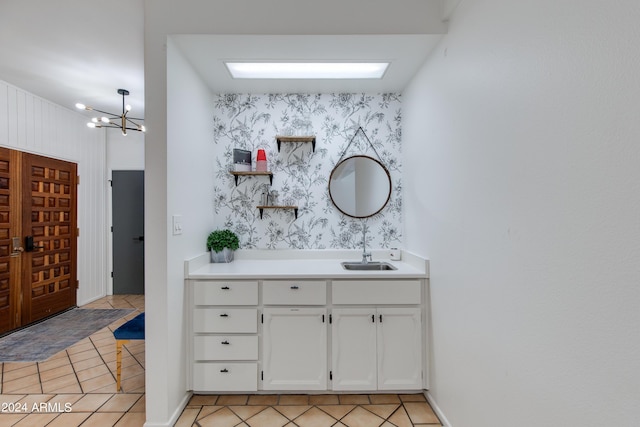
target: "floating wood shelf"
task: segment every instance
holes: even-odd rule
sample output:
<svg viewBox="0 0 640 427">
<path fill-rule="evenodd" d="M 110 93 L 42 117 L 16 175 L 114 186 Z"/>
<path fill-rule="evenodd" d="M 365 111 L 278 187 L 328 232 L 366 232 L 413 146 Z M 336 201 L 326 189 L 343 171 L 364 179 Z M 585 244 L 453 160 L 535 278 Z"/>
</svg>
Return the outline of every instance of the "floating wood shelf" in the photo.
<svg viewBox="0 0 640 427">
<path fill-rule="evenodd" d="M 284 206 L 272 205 L 260 205 L 256 207 L 259 209 L 260 213 L 260 217 L 262 220 L 263 216 L 263 213 L 264 209 L 293 209 L 294 211 L 295 218 L 297 219 L 298 215 L 298 206 L 282 205 Z"/>
<path fill-rule="evenodd" d="M 315 152 L 316 138 L 314 134 L 309 136 L 276 136 L 278 152 L 280 152 L 281 142 L 312 142 L 312 151 Z"/>
<path fill-rule="evenodd" d="M 270 185 L 272 185 L 273 177 L 273 172 L 269 171 L 230 171 L 230 174 L 234 175 L 235 179 L 235 183 L 236 187 L 238 184 L 238 180 L 240 176 L 269 176 L 270 180 Z"/>
</svg>

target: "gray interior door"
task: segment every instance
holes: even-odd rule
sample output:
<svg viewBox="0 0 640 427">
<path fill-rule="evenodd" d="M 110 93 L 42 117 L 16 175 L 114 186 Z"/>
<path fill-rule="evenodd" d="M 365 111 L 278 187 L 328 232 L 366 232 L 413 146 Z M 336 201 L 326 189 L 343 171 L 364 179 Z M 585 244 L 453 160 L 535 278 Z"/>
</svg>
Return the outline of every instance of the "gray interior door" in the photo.
<svg viewBox="0 0 640 427">
<path fill-rule="evenodd" d="M 112 171 L 112 220 L 113 227 L 112 231 L 113 243 L 113 294 L 144 294 L 144 171 Z"/>
</svg>

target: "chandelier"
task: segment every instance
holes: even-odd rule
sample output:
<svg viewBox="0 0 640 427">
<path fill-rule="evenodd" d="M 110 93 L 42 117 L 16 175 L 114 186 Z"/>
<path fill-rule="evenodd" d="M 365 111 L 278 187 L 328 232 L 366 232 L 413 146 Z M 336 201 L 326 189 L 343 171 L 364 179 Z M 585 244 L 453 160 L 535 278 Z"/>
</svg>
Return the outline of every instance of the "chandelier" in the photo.
<svg viewBox="0 0 640 427">
<path fill-rule="evenodd" d="M 134 122 L 137 121 L 141 121 L 144 119 L 138 118 L 127 117 L 127 115 L 131 109 L 131 105 L 125 104 L 125 96 L 129 95 L 129 91 L 125 89 L 118 89 L 116 93 L 122 95 L 122 113 L 119 115 L 94 108 L 81 103 L 77 103 L 76 108 L 84 110 L 93 111 L 104 114 L 103 116 L 93 118 L 86 125 L 91 128 L 117 128 L 121 129 L 123 135 L 127 136 L 127 130 L 131 130 L 143 132 L 146 130 L 144 125 Z"/>
</svg>

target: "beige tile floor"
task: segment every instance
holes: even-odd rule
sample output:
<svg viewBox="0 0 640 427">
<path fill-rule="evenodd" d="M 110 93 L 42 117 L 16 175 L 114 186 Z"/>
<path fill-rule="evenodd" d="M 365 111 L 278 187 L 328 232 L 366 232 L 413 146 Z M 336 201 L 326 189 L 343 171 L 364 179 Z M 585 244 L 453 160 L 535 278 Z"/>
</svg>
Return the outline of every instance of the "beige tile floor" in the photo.
<svg viewBox="0 0 640 427">
<path fill-rule="evenodd" d="M 111 331 L 144 310 L 144 296 L 136 295 L 106 297 L 81 308 L 134 308 L 136 311 L 50 358 L 46 361 L 37 363 L 0 363 L 0 426 L 31 427 L 109 427 L 140 427 L 145 423 L 144 341 L 132 341 L 123 348 L 122 392 L 115 393 L 115 340 Z M 388 427 L 439 426 L 440 422 L 422 395 L 375 394 L 371 395 L 221 395 L 193 396 L 177 423 L 177 427 L 195 426 L 236 427 Z"/>
<path fill-rule="evenodd" d="M 440 422 L 422 394 L 346 394 L 342 395 L 194 395 L 176 423 L 176 427 L 230 427 L 234 426 L 253 427 L 384 427 L 441 426 Z"/>
<path fill-rule="evenodd" d="M 80 308 L 132 308 L 137 310 L 43 362 L 33 363 L 0 363 L 0 426 L 33 427 L 120 426 L 143 426 L 145 419 L 145 384 L 144 380 L 145 352 L 144 341 L 130 341 L 123 349 L 122 392 L 116 393 L 115 341 L 112 331 L 144 310 L 144 295 L 119 295 L 106 297 Z"/>
</svg>

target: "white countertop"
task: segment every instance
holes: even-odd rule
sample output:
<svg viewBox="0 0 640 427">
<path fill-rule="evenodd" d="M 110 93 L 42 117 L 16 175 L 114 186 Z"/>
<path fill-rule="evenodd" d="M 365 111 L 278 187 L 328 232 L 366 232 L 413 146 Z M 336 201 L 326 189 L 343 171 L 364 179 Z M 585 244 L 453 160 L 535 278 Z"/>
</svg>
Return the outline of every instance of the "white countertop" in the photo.
<svg viewBox="0 0 640 427">
<path fill-rule="evenodd" d="M 341 262 L 346 261 L 358 262 L 361 260 L 351 259 L 237 259 L 229 263 L 207 263 L 187 273 L 187 278 L 192 279 L 287 279 L 295 278 L 322 279 L 393 279 L 419 278 L 423 279 L 428 277 L 426 269 L 403 261 L 391 261 L 384 259 L 374 259 L 374 261 L 388 262 L 397 268 L 397 270 L 373 271 L 351 271 L 343 269 Z"/>
</svg>

